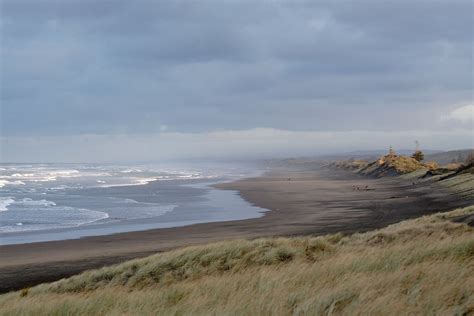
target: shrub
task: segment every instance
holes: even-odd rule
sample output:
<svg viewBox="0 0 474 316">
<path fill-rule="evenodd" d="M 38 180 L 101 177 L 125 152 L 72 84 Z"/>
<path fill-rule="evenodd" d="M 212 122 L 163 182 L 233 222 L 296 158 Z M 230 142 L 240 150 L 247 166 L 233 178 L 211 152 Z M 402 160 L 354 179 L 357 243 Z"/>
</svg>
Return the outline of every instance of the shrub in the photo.
<svg viewBox="0 0 474 316">
<path fill-rule="evenodd" d="M 422 151 L 418 150 L 412 155 L 412 159 L 413 158 L 419 162 L 423 161 L 424 159 L 424 153 Z"/>
</svg>

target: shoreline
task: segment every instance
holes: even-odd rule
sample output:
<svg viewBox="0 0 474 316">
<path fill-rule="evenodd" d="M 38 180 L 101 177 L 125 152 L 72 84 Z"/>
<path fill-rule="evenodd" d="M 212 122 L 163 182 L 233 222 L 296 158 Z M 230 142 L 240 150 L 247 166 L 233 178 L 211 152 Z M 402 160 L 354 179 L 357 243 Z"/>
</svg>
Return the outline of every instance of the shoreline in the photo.
<svg viewBox="0 0 474 316">
<path fill-rule="evenodd" d="M 221 222 L 257 218 L 262 216 L 267 210 L 252 205 L 239 196 L 237 191 L 229 191 L 217 189 L 214 185 L 230 180 L 218 179 L 195 179 L 189 180 L 155 181 L 141 187 L 144 196 L 151 196 L 156 199 L 168 200 L 166 205 L 160 207 L 171 207 L 160 215 L 141 218 L 133 218 L 114 221 L 114 217 L 109 217 L 105 220 L 100 220 L 90 224 L 73 227 L 8 233 L 0 233 L 0 246 L 15 245 L 44 242 L 74 240 L 89 237 L 96 237 L 158 229 L 175 228 L 204 223 Z M 124 190 L 124 194 L 128 194 L 127 189 L 132 186 L 119 186 Z M 156 192 L 162 192 L 162 196 L 156 198 Z M 140 202 L 133 200 L 136 204 Z M 88 190 L 95 190 L 95 187 Z M 239 179 L 231 179 L 234 181 Z"/>
<path fill-rule="evenodd" d="M 6 292 L 60 279 L 80 272 L 129 260 L 176 248 L 232 239 L 304 235 L 320 235 L 339 232 L 344 233 L 361 232 L 383 227 L 399 221 L 440 211 L 444 211 L 472 204 L 472 201 L 462 200 L 450 193 L 438 187 L 434 193 L 431 186 L 414 189 L 406 183 L 392 178 L 376 179 L 356 177 L 347 172 L 321 170 L 315 171 L 275 170 L 262 176 L 238 180 L 234 182 L 217 184 L 216 188 L 227 190 L 236 190 L 247 201 L 256 206 L 271 210 L 258 218 L 242 220 L 195 224 L 189 226 L 130 232 L 68 240 L 0 246 L 0 292 Z M 370 188 L 366 191 L 353 191 L 353 185 Z"/>
</svg>

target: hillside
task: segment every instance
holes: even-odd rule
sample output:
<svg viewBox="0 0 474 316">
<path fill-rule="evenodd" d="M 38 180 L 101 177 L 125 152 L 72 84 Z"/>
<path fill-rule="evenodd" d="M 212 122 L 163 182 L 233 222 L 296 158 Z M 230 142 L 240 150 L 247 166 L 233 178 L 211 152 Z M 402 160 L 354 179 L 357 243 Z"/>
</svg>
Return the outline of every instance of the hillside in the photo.
<svg viewBox="0 0 474 316">
<path fill-rule="evenodd" d="M 358 173 L 363 175 L 380 177 L 385 176 L 395 176 L 410 173 L 422 169 L 428 169 L 426 165 L 410 157 L 404 156 L 399 156 L 395 155 L 393 156 L 387 155 L 369 164 L 365 167 L 359 170 Z"/>
<path fill-rule="evenodd" d="M 424 176 L 419 182 L 428 181 L 434 182 L 437 184 L 444 187 L 448 188 L 461 197 L 469 199 L 474 200 L 474 165 L 470 164 L 471 165 L 461 166 L 458 170 L 444 173 L 437 176 Z"/>
<path fill-rule="evenodd" d="M 347 161 L 337 161 L 329 163 L 327 166 L 331 168 L 335 168 L 347 170 L 357 171 L 365 168 L 370 164 L 365 160 L 349 160 Z"/>
<path fill-rule="evenodd" d="M 0 308 L 3 315 L 136 315 L 140 314 L 167 315 L 275 315 L 302 314 L 318 315 L 379 314 L 410 314 L 469 315 L 474 311 L 474 229 L 463 222 L 474 216 L 474 206 L 454 211 L 402 222 L 377 231 L 346 236 L 340 234 L 315 237 L 285 238 L 229 241 L 172 251 L 89 272 L 56 282 L 0 296 Z"/>
<path fill-rule="evenodd" d="M 467 158 L 470 154 L 474 154 L 474 149 L 466 149 L 462 150 L 458 150 L 442 152 L 438 153 L 426 154 L 425 156 L 425 160 L 430 161 L 434 161 L 441 165 L 445 165 L 453 162 L 460 163 L 464 163 Z"/>
<path fill-rule="evenodd" d="M 324 165 L 328 168 L 348 170 L 360 175 L 374 177 L 398 177 L 402 180 L 409 180 L 414 186 L 427 185 L 433 185 L 446 188 L 461 197 L 470 200 L 474 200 L 474 166 L 472 163 L 468 164 L 459 164 L 451 163 L 440 167 L 436 162 L 429 162 L 425 163 L 417 161 L 411 157 L 389 154 L 369 163 L 363 160 L 355 160 L 337 161 Z"/>
<path fill-rule="evenodd" d="M 339 163 L 339 167 L 349 170 L 354 170 L 352 166 L 343 166 L 340 162 L 367 162 L 374 161 L 386 154 L 386 150 L 373 150 L 369 151 L 356 151 L 330 155 L 324 155 L 308 157 L 291 158 L 283 159 L 272 159 L 263 161 L 263 165 L 273 167 L 288 167 L 312 169 L 316 169 L 321 166 L 330 164 L 335 162 Z M 474 154 L 474 149 L 465 149 L 463 150 L 458 150 L 441 152 L 433 150 L 423 150 L 425 157 L 424 161 L 429 162 L 434 162 L 440 165 L 446 165 L 454 162 L 459 163 L 464 163 L 469 154 Z M 413 154 L 413 150 L 405 149 L 397 150 L 397 154 L 401 157 L 409 157 Z"/>
<path fill-rule="evenodd" d="M 396 176 L 407 174 L 417 171 L 423 170 L 424 172 L 438 168 L 438 164 L 431 162 L 424 163 L 418 161 L 413 158 L 408 156 L 398 155 L 391 151 L 388 155 L 382 156 L 374 161 L 370 162 L 363 160 L 349 160 L 332 162 L 326 165 L 326 167 L 347 170 L 351 170 L 361 175 L 377 177 Z"/>
</svg>

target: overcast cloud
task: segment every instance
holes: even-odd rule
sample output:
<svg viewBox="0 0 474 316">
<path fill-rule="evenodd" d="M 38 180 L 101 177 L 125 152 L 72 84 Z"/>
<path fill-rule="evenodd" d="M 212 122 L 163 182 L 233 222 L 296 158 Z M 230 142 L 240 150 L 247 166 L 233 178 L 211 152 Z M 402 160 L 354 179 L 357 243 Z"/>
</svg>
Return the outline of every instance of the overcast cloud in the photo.
<svg viewBox="0 0 474 316">
<path fill-rule="evenodd" d="M 437 0 L 309 1 L 288 2 L 252 1 L 177 1 L 3 0 L 1 14 L 2 55 L 1 60 L 1 160 L 84 161 L 171 159 L 191 157 L 231 157 L 236 155 L 252 157 L 325 153 L 353 149 L 370 149 L 387 147 L 389 143 L 407 148 L 417 138 L 432 148 L 473 147 L 473 34 L 472 1 Z"/>
</svg>

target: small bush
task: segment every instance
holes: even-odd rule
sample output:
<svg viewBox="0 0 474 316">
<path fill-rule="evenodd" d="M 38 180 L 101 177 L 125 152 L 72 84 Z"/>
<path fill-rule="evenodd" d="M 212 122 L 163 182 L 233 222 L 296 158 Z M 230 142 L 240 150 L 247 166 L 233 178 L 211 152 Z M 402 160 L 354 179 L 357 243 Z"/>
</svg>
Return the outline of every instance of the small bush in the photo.
<svg viewBox="0 0 474 316">
<path fill-rule="evenodd" d="M 285 262 L 290 261 L 292 260 L 294 256 L 294 252 L 292 250 L 288 249 L 278 249 L 276 252 L 276 259 L 281 262 Z"/>
<path fill-rule="evenodd" d="M 418 150 L 412 155 L 412 159 L 413 158 L 419 162 L 423 161 L 424 159 L 424 153 L 422 151 Z"/>
</svg>

